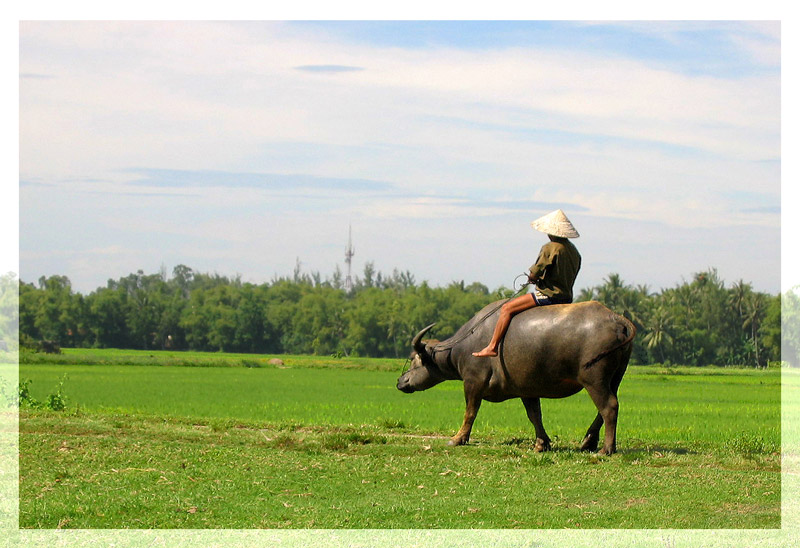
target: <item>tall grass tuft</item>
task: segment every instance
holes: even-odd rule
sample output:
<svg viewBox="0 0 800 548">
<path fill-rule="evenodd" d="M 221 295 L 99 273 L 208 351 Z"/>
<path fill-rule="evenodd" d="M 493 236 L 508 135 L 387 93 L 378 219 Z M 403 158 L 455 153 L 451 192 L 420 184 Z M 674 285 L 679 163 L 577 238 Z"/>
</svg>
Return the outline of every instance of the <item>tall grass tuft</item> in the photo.
<svg viewBox="0 0 800 548">
<path fill-rule="evenodd" d="M 19 383 L 18 399 L 17 402 L 20 408 L 39 409 L 45 409 L 53 411 L 62 411 L 66 409 L 67 405 L 67 400 L 63 389 L 67 376 L 64 375 L 56 388 L 55 392 L 48 395 L 45 402 L 40 402 L 31 395 L 30 390 L 30 386 L 33 380 L 27 379 Z"/>
</svg>

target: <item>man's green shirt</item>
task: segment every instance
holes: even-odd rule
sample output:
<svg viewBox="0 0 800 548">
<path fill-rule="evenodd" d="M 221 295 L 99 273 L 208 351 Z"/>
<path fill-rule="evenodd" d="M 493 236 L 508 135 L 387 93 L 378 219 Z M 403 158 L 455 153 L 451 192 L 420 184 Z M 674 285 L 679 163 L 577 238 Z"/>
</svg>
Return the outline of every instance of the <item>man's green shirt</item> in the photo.
<svg viewBox="0 0 800 548">
<path fill-rule="evenodd" d="M 530 278 L 535 281 L 540 292 L 546 296 L 560 300 L 573 300 L 573 286 L 581 265 L 581 257 L 576 248 L 570 241 L 564 238 L 559 238 L 544 245 L 535 264 L 530 267 Z"/>
</svg>

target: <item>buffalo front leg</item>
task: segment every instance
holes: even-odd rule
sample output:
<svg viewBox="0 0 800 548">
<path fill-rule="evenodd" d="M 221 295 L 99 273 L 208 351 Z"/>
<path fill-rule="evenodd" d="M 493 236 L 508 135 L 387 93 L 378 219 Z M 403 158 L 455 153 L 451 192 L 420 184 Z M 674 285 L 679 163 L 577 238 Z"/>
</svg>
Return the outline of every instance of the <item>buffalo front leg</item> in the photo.
<svg viewBox="0 0 800 548">
<path fill-rule="evenodd" d="M 535 431 L 536 439 L 534 448 L 535 452 L 543 452 L 551 450 L 551 441 L 545 430 L 542 420 L 542 416 L 540 398 L 522 398 L 522 402 L 525 407 L 527 415 L 534 427 Z"/>
<path fill-rule="evenodd" d="M 483 384 L 469 383 L 465 382 L 464 386 L 466 406 L 463 424 L 457 433 L 447 444 L 451 446 L 463 445 L 469 442 L 472 427 L 482 402 Z"/>
</svg>

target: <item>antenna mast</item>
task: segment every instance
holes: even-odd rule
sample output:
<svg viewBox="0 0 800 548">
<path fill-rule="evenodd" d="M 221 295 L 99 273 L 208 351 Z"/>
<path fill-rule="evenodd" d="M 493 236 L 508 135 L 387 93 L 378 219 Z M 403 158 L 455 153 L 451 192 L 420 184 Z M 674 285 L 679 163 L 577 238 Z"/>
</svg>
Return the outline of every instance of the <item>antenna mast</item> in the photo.
<svg viewBox="0 0 800 548">
<path fill-rule="evenodd" d="M 349 228 L 348 245 L 345 251 L 345 260 L 347 267 L 347 272 L 345 282 L 345 289 L 347 292 L 351 292 L 353 287 L 352 281 L 351 270 L 351 266 L 352 258 L 354 254 L 354 250 L 352 244 L 352 228 L 350 224 Z"/>
</svg>

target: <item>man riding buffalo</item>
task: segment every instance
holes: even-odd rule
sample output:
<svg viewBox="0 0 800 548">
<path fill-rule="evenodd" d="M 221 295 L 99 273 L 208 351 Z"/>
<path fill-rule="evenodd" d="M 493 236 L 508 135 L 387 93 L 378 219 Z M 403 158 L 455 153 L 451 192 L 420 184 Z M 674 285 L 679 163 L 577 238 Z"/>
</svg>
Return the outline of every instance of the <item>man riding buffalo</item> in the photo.
<svg viewBox="0 0 800 548">
<path fill-rule="evenodd" d="M 548 235 L 550 240 L 541 249 L 536 262 L 530 268 L 528 280 L 534 287 L 533 292 L 524 294 L 508 301 L 501 308 L 492 338 L 487 346 L 473 355 L 479 357 L 497 356 L 498 345 L 504 336 L 513 315 L 536 306 L 571 303 L 573 299 L 573 286 L 581 265 L 581 257 L 576 248 L 568 239 L 578 238 L 579 234 L 562 210 L 558 209 L 532 222 L 533 228 Z"/>
</svg>

